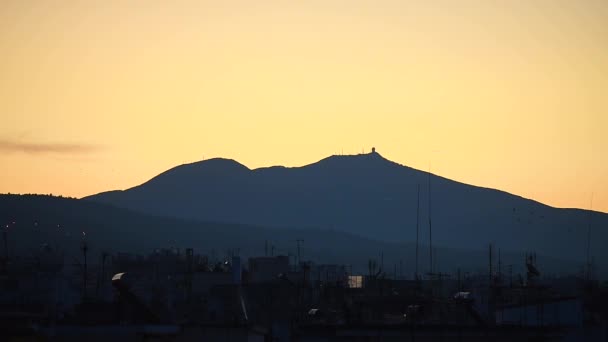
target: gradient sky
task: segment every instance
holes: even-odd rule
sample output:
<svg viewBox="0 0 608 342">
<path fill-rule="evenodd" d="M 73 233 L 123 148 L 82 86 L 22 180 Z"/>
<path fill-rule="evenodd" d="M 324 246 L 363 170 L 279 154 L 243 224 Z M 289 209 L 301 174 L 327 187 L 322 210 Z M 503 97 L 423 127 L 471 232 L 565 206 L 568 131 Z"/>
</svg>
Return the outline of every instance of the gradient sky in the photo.
<svg viewBox="0 0 608 342">
<path fill-rule="evenodd" d="M 236 159 L 250 168 L 273 165 L 300 166 L 337 153 L 354 154 L 375 146 L 385 157 L 406 165 L 433 172 L 462 182 L 497 188 L 555 206 L 589 208 L 593 192 L 593 209 L 608 212 L 608 2 L 604 0 L 418 1 L 389 0 L 227 1 L 53 1 L 3 0 L 0 5 L 0 192 L 61 194 L 78 197 L 102 191 L 132 187 L 177 164 L 219 156 Z"/>
</svg>

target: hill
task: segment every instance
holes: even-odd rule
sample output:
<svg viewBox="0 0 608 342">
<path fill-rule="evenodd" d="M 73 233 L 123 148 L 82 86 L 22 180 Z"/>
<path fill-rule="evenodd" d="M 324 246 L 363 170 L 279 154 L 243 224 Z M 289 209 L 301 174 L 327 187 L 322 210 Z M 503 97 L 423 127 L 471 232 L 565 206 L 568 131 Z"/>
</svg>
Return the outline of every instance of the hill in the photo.
<svg viewBox="0 0 608 342">
<path fill-rule="evenodd" d="M 292 168 L 274 167 L 251 170 L 235 161 L 223 159 L 214 159 L 175 167 L 143 184 L 127 190 L 103 193 L 85 198 L 84 200 L 110 204 L 144 213 L 188 219 L 246 224 L 283 229 L 331 229 L 385 242 L 415 242 L 417 207 L 417 191 L 420 186 L 420 235 L 422 243 L 429 244 L 429 180 L 431 197 L 433 244 L 450 248 L 482 250 L 491 242 L 502 249 L 521 253 L 531 251 L 561 259 L 584 263 L 590 212 L 577 209 L 559 209 L 501 191 L 464 184 L 389 161 L 377 153 L 349 156 L 333 156 L 307 166 Z M 608 241 L 608 214 L 593 212 L 591 250 L 601 269 L 606 271 L 608 252 L 603 247 Z"/>
<path fill-rule="evenodd" d="M 352 266 L 354 272 L 367 273 L 368 259 L 374 259 L 380 264 L 380 256 L 383 252 L 386 272 L 393 274 L 394 268 L 402 262 L 404 275 L 411 276 L 414 271 L 415 250 L 412 244 L 381 242 L 333 230 L 303 229 L 276 229 L 253 226 L 191 221 L 146 215 L 107 205 L 71 199 L 37 195 L 0 195 L 0 223 L 9 224 L 7 239 L 11 258 L 36 255 L 41 246 L 47 245 L 66 254 L 66 263 L 81 259 L 80 248 L 84 231 L 90 250 L 91 263 L 98 263 L 101 252 L 123 252 L 135 254 L 149 254 L 156 248 L 194 248 L 195 252 L 220 259 L 227 256 L 229 250 L 236 251 L 243 257 L 264 255 L 265 242 L 275 246 L 275 254 L 296 254 L 296 239 L 303 239 L 301 254 L 303 260 L 312 260 L 319 263 L 338 263 Z M 483 250 L 463 250 L 439 247 L 436 251 L 437 270 L 444 272 L 453 272 L 457 269 L 486 272 L 487 252 Z M 557 259 L 539 256 L 539 264 L 543 271 L 554 273 L 577 272 L 578 264 Z M 503 265 L 514 264 L 513 273 L 523 272 L 523 262 L 521 254 L 502 251 Z M 428 271 L 428 246 L 421 245 L 420 272 Z M 5 251 L 2 245 L 2 257 Z"/>
</svg>

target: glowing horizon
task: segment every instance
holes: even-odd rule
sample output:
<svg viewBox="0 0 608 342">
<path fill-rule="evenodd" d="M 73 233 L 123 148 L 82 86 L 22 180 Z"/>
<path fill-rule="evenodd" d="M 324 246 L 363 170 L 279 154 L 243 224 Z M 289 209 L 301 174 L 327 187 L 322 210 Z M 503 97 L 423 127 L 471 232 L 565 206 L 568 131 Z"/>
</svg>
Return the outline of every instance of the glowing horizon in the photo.
<svg viewBox="0 0 608 342">
<path fill-rule="evenodd" d="M 50 193 L 76 197 L 135 186 L 176 165 L 214 157 L 232 158 L 251 168 L 276 165 L 303 166 L 333 154 L 356 154 L 375 146 L 386 159 L 426 171 L 467 184 L 499 189 L 557 207 L 590 208 L 593 193 L 593 210 L 608 212 L 608 128 L 608 3 L 596 0 L 572 1 L 561 0 L 517 1 L 498 3 L 483 1 L 350 1 L 332 0 L 291 3 L 276 1 L 239 1 L 225 2 L 189 1 L 130 3 L 119 1 L 63 1 L 43 2 L 6 0 L 0 6 L 0 52 L 3 58 L 0 70 L 0 193 Z"/>
</svg>

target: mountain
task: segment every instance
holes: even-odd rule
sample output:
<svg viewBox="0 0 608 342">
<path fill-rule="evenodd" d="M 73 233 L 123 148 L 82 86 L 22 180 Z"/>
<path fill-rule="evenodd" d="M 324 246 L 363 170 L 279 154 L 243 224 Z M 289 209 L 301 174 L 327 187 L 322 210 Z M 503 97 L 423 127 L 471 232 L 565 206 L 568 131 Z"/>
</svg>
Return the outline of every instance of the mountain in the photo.
<svg viewBox="0 0 608 342">
<path fill-rule="evenodd" d="M 420 242 L 429 244 L 429 221 L 432 222 L 432 244 L 451 248 L 483 250 L 490 242 L 504 250 L 522 253 L 532 251 L 557 258 L 584 263 L 586 254 L 587 232 L 590 221 L 592 229 L 591 252 L 601 270 L 607 270 L 608 252 L 603 246 L 608 242 L 608 214 L 575 209 L 559 209 L 501 191 L 464 184 L 395 163 L 375 153 L 347 156 L 332 156 L 310 165 L 292 168 L 280 167 L 261 168 L 252 170 L 232 160 L 215 159 L 174 167 L 143 184 L 127 190 L 102 193 L 83 200 L 110 204 L 144 213 L 188 219 L 247 224 L 284 229 L 331 229 L 385 242 L 415 242 L 417 215 L 417 191 L 420 186 Z M 432 211 L 429 217 L 429 181 Z"/>
<path fill-rule="evenodd" d="M 318 263 L 334 263 L 351 265 L 354 272 L 367 273 L 368 259 L 373 258 L 380 264 L 380 254 L 383 253 L 386 272 L 392 274 L 394 267 L 402 263 L 404 275 L 410 276 L 414 273 L 415 244 L 377 241 L 333 230 L 305 229 L 279 229 L 245 225 L 195 221 L 147 215 L 103 204 L 88 201 L 39 195 L 0 195 L 0 223 L 10 225 L 6 235 L 10 258 L 34 256 L 41 250 L 41 246 L 48 245 L 65 254 L 64 260 L 69 263 L 82 259 L 80 248 L 85 232 L 91 264 L 97 263 L 102 252 L 121 252 L 147 255 L 157 248 L 194 248 L 195 253 L 208 255 L 213 259 L 219 260 L 227 256 L 229 250 L 238 252 L 243 257 L 264 255 L 265 244 L 275 247 L 275 254 L 296 254 L 296 239 L 303 239 L 301 250 L 302 260 L 312 260 Z M 487 271 L 487 251 L 454 249 L 438 247 L 436 253 L 437 270 L 444 272 L 454 272 L 458 268 L 471 271 L 478 270 Z M 579 264 L 539 255 L 539 264 L 542 272 L 559 273 L 576 271 Z M 502 252 L 503 265 L 513 264 L 513 274 L 524 273 L 523 261 L 520 254 Z M 422 273 L 428 270 L 428 246 L 421 245 L 419 266 Z M 2 258 L 5 252 L 3 243 L 0 249 Z"/>
</svg>

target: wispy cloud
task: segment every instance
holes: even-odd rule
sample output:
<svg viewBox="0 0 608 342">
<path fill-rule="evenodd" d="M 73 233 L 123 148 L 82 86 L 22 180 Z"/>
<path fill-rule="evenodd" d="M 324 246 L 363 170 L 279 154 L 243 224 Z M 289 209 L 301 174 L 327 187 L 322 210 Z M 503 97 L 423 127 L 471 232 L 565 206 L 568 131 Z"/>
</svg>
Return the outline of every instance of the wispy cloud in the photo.
<svg viewBox="0 0 608 342">
<path fill-rule="evenodd" d="M 0 139 L 0 152 L 21 152 L 31 154 L 82 154 L 94 152 L 100 149 L 100 146 L 78 143 L 40 143 L 17 141 L 2 139 Z"/>
</svg>

